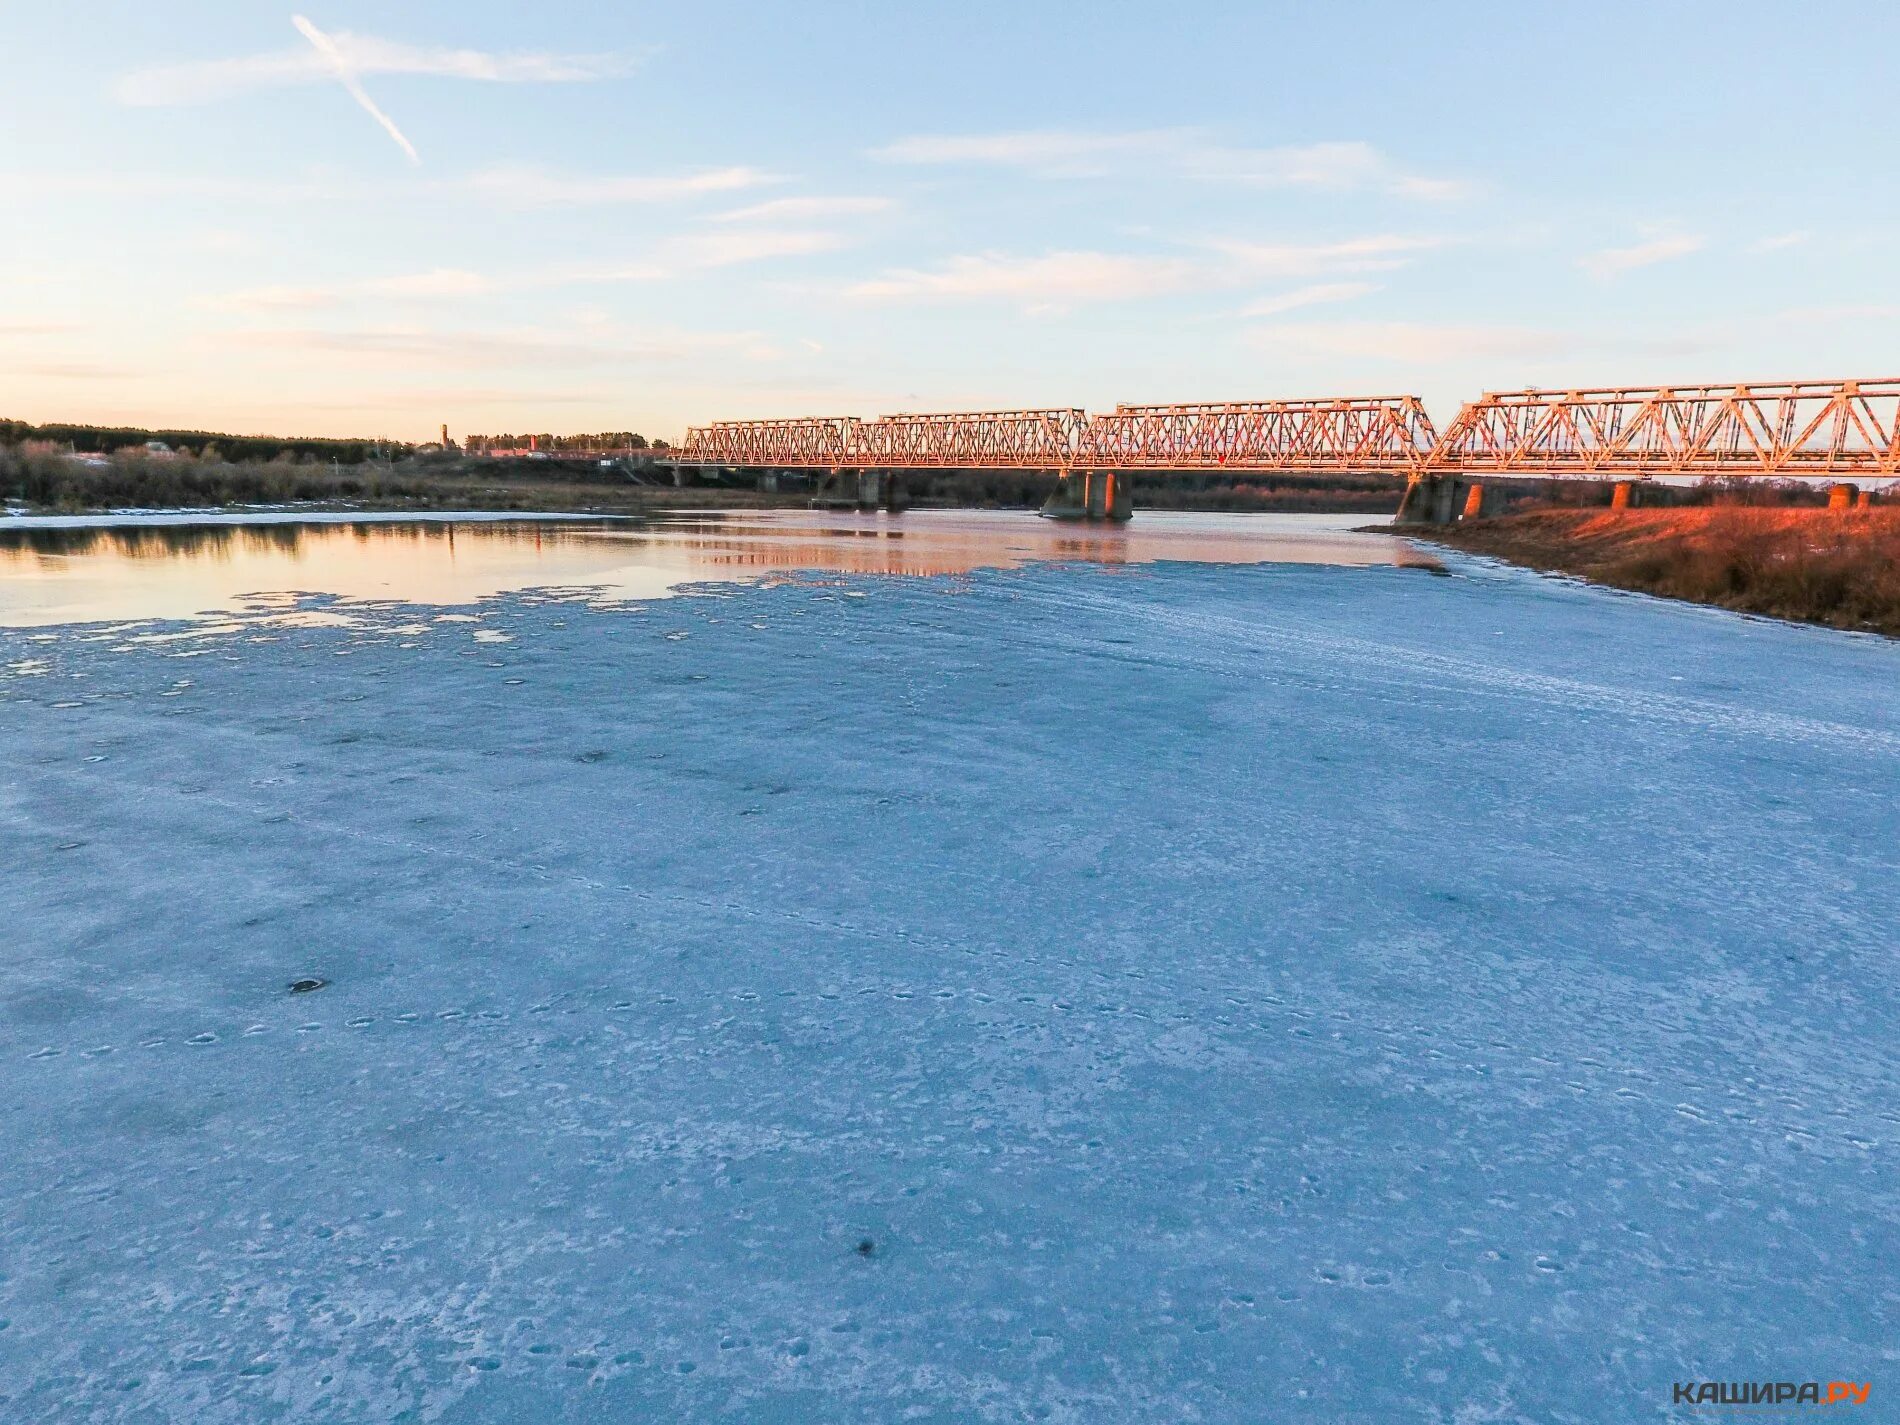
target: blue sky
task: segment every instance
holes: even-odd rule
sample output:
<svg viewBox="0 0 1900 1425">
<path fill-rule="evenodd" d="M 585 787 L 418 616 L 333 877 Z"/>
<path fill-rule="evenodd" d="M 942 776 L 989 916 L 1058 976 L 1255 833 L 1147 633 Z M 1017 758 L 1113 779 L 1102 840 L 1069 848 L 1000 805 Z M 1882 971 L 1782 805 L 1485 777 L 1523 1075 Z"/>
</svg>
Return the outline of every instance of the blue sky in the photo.
<svg viewBox="0 0 1900 1425">
<path fill-rule="evenodd" d="M 1443 423 L 1466 395 L 1516 386 L 1895 375 L 1895 78 L 1900 6 L 1834 4 L 1805 15 L 1784 3 L 1508 4 L 906 3 L 498 4 L 72 0 L 56 8 L 1 0 L 0 415 L 418 438 L 433 432 L 628 429 L 675 437 L 688 422 L 727 417 L 1418 392 Z"/>
</svg>

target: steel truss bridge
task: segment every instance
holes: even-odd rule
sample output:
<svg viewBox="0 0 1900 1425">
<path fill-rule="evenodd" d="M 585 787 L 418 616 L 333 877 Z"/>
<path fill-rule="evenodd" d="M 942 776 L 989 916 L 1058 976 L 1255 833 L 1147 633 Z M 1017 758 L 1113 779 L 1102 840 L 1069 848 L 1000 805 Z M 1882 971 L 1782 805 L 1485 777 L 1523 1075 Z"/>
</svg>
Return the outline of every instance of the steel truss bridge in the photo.
<svg viewBox="0 0 1900 1425">
<path fill-rule="evenodd" d="M 1096 416 L 1070 409 L 719 422 L 693 429 L 668 457 L 675 465 L 794 470 L 1013 469 L 1070 472 L 1225 470 L 1298 474 L 1385 473 L 1415 481 L 1477 476 L 1632 479 L 1667 476 L 1819 477 L 1882 480 L 1900 478 L 1900 378 L 1491 393 L 1466 404 L 1441 434 L 1416 396 L 1124 406 Z"/>
</svg>

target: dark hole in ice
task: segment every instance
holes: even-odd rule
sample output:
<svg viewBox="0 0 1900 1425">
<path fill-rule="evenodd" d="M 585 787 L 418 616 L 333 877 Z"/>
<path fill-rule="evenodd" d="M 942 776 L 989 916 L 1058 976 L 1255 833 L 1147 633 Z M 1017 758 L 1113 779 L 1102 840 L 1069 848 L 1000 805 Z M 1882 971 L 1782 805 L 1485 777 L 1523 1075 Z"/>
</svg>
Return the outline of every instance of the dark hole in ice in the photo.
<svg viewBox="0 0 1900 1425">
<path fill-rule="evenodd" d="M 859 1241 L 855 1249 L 860 1256 L 871 1257 L 876 1252 L 876 1246 L 873 1240 L 867 1237 Z"/>
<path fill-rule="evenodd" d="M 292 982 L 289 987 L 290 992 L 294 994 L 308 994 L 325 988 L 329 982 L 320 978 L 304 978 Z"/>
</svg>

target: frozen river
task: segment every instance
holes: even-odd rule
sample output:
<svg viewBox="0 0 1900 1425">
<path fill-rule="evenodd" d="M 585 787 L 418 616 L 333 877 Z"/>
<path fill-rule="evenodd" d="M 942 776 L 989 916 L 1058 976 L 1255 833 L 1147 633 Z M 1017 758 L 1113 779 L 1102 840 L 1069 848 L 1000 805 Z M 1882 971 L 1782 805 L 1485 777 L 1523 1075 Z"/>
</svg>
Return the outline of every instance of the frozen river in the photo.
<svg viewBox="0 0 1900 1425">
<path fill-rule="evenodd" d="M 1434 578 L 1398 543 L 1327 523 L 1141 517 L 1126 535 L 1089 535 L 1013 517 L 748 518 L 713 529 L 544 526 L 445 530 L 189 537 L 8 530 L 0 570 L 0 1420 L 166 1422 L 1053 1421 L 1608 1422 L 1669 1418 L 1677 1380 L 1872 1381 L 1876 1413 L 1900 1395 L 1900 804 L 1900 644 L 1594 590 L 1452 556 Z"/>
</svg>

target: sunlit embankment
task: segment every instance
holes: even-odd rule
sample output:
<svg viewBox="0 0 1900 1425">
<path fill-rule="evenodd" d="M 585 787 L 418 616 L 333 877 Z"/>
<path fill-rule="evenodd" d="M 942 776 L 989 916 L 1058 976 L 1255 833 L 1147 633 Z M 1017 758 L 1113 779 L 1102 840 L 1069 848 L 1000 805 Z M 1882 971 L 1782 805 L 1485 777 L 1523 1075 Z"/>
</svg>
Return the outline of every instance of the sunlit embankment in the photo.
<svg viewBox="0 0 1900 1425">
<path fill-rule="evenodd" d="M 1849 510 L 1703 507 L 1653 510 L 1539 510 L 1431 529 L 1427 538 L 1529 567 L 1575 574 L 1601 584 L 1764 615 L 1900 636 L 1900 508 Z"/>
</svg>

